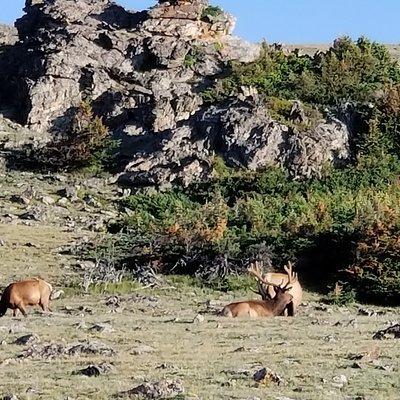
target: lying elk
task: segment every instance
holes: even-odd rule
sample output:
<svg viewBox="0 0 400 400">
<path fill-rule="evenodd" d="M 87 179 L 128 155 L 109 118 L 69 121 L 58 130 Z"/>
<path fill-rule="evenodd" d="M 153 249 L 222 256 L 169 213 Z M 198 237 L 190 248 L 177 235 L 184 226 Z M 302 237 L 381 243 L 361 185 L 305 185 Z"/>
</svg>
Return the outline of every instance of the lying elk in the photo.
<svg viewBox="0 0 400 400">
<path fill-rule="evenodd" d="M 221 313 L 222 316 L 231 317 L 270 317 L 282 315 L 286 307 L 293 301 L 293 297 L 290 293 L 292 286 L 297 280 L 297 276 L 294 274 L 288 274 L 286 285 L 282 280 L 281 285 L 274 284 L 268 281 L 261 275 L 260 270 L 253 266 L 250 266 L 249 273 L 255 276 L 259 284 L 274 286 L 275 291 L 275 295 L 273 299 L 254 300 L 232 303 L 224 307 Z"/>
<path fill-rule="evenodd" d="M 13 310 L 13 317 L 17 315 L 18 309 L 26 318 L 26 307 L 39 305 L 43 311 L 51 311 L 50 306 L 50 300 L 53 289 L 51 285 L 42 279 L 34 278 L 33 279 L 15 282 L 7 286 L 2 295 L 0 302 L 0 317 L 5 315 L 8 308 Z"/>
<path fill-rule="evenodd" d="M 286 274 L 282 273 L 271 272 L 266 274 L 262 276 L 264 280 L 269 282 L 269 284 L 264 284 L 262 280 L 258 280 L 258 289 L 257 293 L 261 296 L 263 300 L 275 298 L 276 292 L 275 285 L 280 283 L 287 284 L 291 278 L 298 277 L 293 271 L 293 266 L 291 262 L 288 262 L 288 265 L 284 267 Z M 297 279 L 292 282 L 292 288 L 288 291 L 293 297 L 292 302 L 286 307 L 284 311 L 284 315 L 294 316 L 302 300 L 302 288 L 300 283 Z M 259 272 L 257 273 L 261 276 L 262 267 L 262 263 L 257 262 L 251 267 Z"/>
</svg>

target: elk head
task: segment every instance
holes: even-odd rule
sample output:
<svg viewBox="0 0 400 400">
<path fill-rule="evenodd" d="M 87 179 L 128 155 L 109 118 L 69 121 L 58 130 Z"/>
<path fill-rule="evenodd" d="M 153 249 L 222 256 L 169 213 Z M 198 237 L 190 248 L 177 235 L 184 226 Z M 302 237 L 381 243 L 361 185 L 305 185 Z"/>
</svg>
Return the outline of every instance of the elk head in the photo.
<svg viewBox="0 0 400 400">
<path fill-rule="evenodd" d="M 294 286 L 292 286 L 297 280 L 297 274 L 293 272 L 293 266 L 291 262 L 288 262 L 288 265 L 284 267 L 286 273 L 288 278 L 286 284 L 284 284 L 285 280 L 283 278 L 281 284 L 276 284 L 267 280 L 266 276 L 262 272 L 262 262 L 257 261 L 249 266 L 248 272 L 255 277 L 258 283 L 258 287 L 256 293 L 260 295 L 264 300 L 272 298 L 268 292 L 268 287 L 274 288 L 276 294 L 280 293 L 281 294 L 289 291 Z"/>
</svg>

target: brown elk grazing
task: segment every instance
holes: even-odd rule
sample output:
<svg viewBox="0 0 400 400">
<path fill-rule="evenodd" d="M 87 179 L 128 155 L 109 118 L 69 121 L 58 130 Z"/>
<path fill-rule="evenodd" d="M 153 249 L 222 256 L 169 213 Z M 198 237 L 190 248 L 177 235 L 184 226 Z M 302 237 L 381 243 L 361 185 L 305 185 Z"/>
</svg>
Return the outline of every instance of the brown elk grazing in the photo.
<svg viewBox="0 0 400 400">
<path fill-rule="evenodd" d="M 284 267 L 286 274 L 273 272 L 267 273 L 262 276 L 263 280 L 270 282 L 269 286 L 265 284 L 262 281 L 258 280 L 258 289 L 257 293 L 260 294 L 263 300 L 269 299 L 273 299 L 276 294 L 276 290 L 274 286 L 280 283 L 287 284 L 289 280 L 289 277 L 293 277 L 298 276 L 293 273 L 293 266 L 291 262 L 288 262 L 288 265 Z M 300 283 L 297 279 L 292 282 L 292 288 L 288 291 L 293 297 L 292 302 L 286 307 L 284 311 L 284 315 L 289 316 L 293 316 L 295 315 L 300 304 L 301 304 L 303 291 Z M 261 276 L 262 266 L 262 262 L 255 262 L 255 268 Z"/>
<path fill-rule="evenodd" d="M 255 276 L 259 284 L 270 285 L 275 288 L 275 295 L 273 299 L 254 300 L 232 303 L 224 307 L 220 315 L 233 318 L 238 317 L 270 317 L 282 315 L 287 305 L 291 303 L 294 297 L 290 293 L 292 286 L 297 280 L 297 276 L 294 274 L 288 275 L 286 285 L 281 282 L 281 286 L 267 281 L 262 276 L 259 269 L 253 266 L 251 266 L 248 272 Z"/>
<path fill-rule="evenodd" d="M 26 318 L 26 306 L 32 306 L 39 305 L 43 311 L 50 311 L 51 313 L 50 304 L 51 294 L 53 290 L 52 286 L 44 280 L 37 278 L 33 278 L 33 279 L 15 282 L 7 286 L 2 295 L 0 302 L 0 317 L 5 315 L 8 308 L 13 310 L 13 317 L 17 315 L 18 309 Z"/>
</svg>

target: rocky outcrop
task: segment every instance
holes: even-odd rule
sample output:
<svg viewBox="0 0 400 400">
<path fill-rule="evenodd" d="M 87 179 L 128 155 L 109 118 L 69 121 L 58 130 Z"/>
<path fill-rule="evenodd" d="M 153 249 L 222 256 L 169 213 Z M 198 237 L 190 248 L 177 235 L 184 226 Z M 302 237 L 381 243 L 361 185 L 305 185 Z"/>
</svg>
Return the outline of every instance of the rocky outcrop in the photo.
<svg viewBox="0 0 400 400">
<path fill-rule="evenodd" d="M 7 99 L 18 109 L 16 115 L 19 121 L 38 131 L 63 131 L 70 121 L 75 109 L 82 100 L 91 99 L 97 112 L 114 128 L 121 127 L 125 124 L 136 125 L 139 130 L 158 132 L 175 128 L 178 123 L 187 119 L 201 107 L 202 101 L 199 90 L 205 79 L 223 71 L 229 61 L 254 59 L 259 54 L 258 46 L 232 41 L 230 34 L 234 26 L 234 19 L 223 12 L 207 19 L 207 6 L 205 0 L 169 2 L 162 2 L 148 12 L 129 12 L 109 0 L 28 0 L 25 9 L 26 13 L 16 24 L 21 42 L 10 51 L 0 65 L 4 73 L 2 94 L 17 93 Z M 15 72 L 16 63 L 21 67 Z"/>
<path fill-rule="evenodd" d="M 16 21 L 19 41 L 0 53 L 0 110 L 7 110 L 7 116 L 41 134 L 63 135 L 69 128 L 80 102 L 90 99 L 95 113 L 101 116 L 115 136 L 121 140 L 121 157 L 127 160 L 128 165 L 120 180 L 135 186 L 167 186 L 179 182 L 186 185 L 195 180 L 209 177 L 214 156 L 219 155 L 230 165 L 255 170 L 272 165 L 280 165 L 287 168 L 296 178 L 318 174 L 326 163 L 337 163 L 349 158 L 348 133 L 345 125 L 337 120 L 321 120 L 311 130 L 301 131 L 272 119 L 262 102 L 252 99 L 257 94 L 245 87 L 243 98 L 211 106 L 204 105 L 201 93 L 215 78 L 224 72 L 231 61 L 249 62 L 257 58 L 261 48 L 232 36 L 235 19 L 218 8 L 209 6 L 207 0 L 179 0 L 161 1 L 149 11 L 130 12 L 108 0 L 26 0 L 25 16 Z M 301 109 L 293 110 L 294 119 L 302 118 Z"/>
<path fill-rule="evenodd" d="M 18 38 L 17 30 L 13 27 L 8 25 L 2 24 L 0 24 L 0 52 L 3 46 L 10 46 L 15 44 L 17 42 Z"/>
<path fill-rule="evenodd" d="M 212 171 L 212 163 L 215 156 L 219 156 L 231 167 L 243 168 L 255 171 L 271 166 L 280 166 L 289 170 L 293 177 L 298 179 L 320 175 L 327 165 L 344 165 L 350 157 L 349 138 L 349 131 L 344 123 L 332 117 L 328 120 L 322 119 L 308 129 L 299 130 L 295 125 L 286 125 L 273 119 L 263 102 L 251 99 L 228 101 L 221 105 L 211 107 L 195 116 L 192 126 L 186 125 L 167 131 L 167 133 L 140 137 L 126 145 L 126 149 L 135 148 L 137 153 L 120 178 L 121 182 L 133 185 L 167 187 L 177 182 L 186 185 L 193 181 L 209 177 Z"/>
</svg>

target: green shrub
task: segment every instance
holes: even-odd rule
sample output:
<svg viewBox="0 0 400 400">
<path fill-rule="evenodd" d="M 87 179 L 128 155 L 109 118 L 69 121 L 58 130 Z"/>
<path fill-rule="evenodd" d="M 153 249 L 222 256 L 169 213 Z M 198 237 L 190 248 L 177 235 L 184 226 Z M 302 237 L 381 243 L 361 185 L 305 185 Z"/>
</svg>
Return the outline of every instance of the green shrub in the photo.
<svg viewBox="0 0 400 400">
<path fill-rule="evenodd" d="M 152 263 L 164 272 L 185 273 L 219 277 L 207 280 L 209 285 L 225 290 L 230 288 L 225 273 L 242 271 L 246 264 L 245 260 L 255 257 L 266 248 L 270 250 L 273 263 L 278 266 L 290 260 L 315 257 L 311 254 L 322 253 L 333 265 L 323 271 L 318 263 L 299 273 L 306 278 L 317 273 L 326 284 L 340 280 L 345 283 L 345 297 L 336 299 L 336 303 L 345 302 L 354 294 L 359 299 L 382 301 L 393 298 L 394 288 L 399 288 L 400 271 L 393 266 L 394 258 L 380 259 L 379 264 L 388 272 L 381 276 L 368 269 L 367 264 L 362 264 L 363 274 L 355 276 L 343 271 L 352 266 L 362 265 L 358 258 L 361 253 L 357 249 L 373 227 L 388 227 L 392 232 L 400 226 L 400 187 L 398 183 L 400 164 L 393 155 L 378 160 L 366 157 L 360 159 L 357 167 L 328 171 L 323 179 L 300 182 L 291 181 L 282 170 L 274 168 L 258 173 L 227 168 L 222 159 L 216 158 L 214 167 L 217 172 L 212 182 L 195 184 L 185 189 L 176 189 L 151 195 L 138 193 L 124 200 L 122 206 L 130 209 L 129 215 L 120 221 L 118 229 L 121 233 L 111 237 L 115 241 L 113 253 L 118 255 L 120 263 Z M 212 268 L 219 272 L 210 275 L 207 271 Z"/>
<path fill-rule="evenodd" d="M 340 306 L 350 305 L 354 303 L 356 299 L 357 294 L 354 288 L 352 288 L 346 281 L 345 283 L 341 282 L 337 282 L 332 290 L 324 299 L 326 303 L 335 305 Z"/>
<path fill-rule="evenodd" d="M 398 63 L 392 59 L 385 46 L 362 38 L 355 42 L 346 37 L 336 40 L 331 48 L 325 52 L 318 52 L 314 56 L 300 55 L 298 51 L 288 53 L 278 46 L 263 43 L 260 57 L 250 64 L 232 63 L 230 74 L 222 79 L 221 84 L 216 90 L 227 96 L 233 95 L 243 86 L 249 86 L 257 88 L 259 92 L 268 97 L 276 97 L 290 100 L 297 99 L 313 104 L 328 105 L 334 105 L 342 101 L 373 101 L 378 90 L 382 90 L 387 85 L 400 83 L 400 69 Z"/>
<path fill-rule="evenodd" d="M 44 147 L 26 155 L 24 162 L 32 168 L 51 170 L 75 170 L 84 168 L 93 173 L 102 171 L 106 169 L 111 170 L 116 167 L 116 156 L 118 152 L 119 142 L 112 139 L 109 134 L 108 129 L 103 123 L 101 118 L 94 115 L 91 106 L 89 102 L 82 102 L 76 111 L 69 131 L 60 139 L 55 140 Z"/>
<path fill-rule="evenodd" d="M 203 9 L 201 17 L 201 20 L 208 22 L 212 22 L 224 15 L 224 11 L 218 6 L 208 6 Z"/>
<path fill-rule="evenodd" d="M 185 57 L 183 65 L 188 68 L 193 68 L 196 64 L 198 62 L 198 58 L 197 54 L 193 53 L 188 53 Z"/>
<path fill-rule="evenodd" d="M 400 305 L 400 227 L 398 213 L 390 208 L 385 211 L 392 216 L 392 220 L 385 223 L 380 222 L 376 223 L 373 227 L 365 231 L 360 239 L 357 243 L 354 253 L 354 263 L 346 270 L 347 276 L 346 277 L 357 292 L 358 298 L 365 301 L 378 301 L 383 304 Z"/>
</svg>

